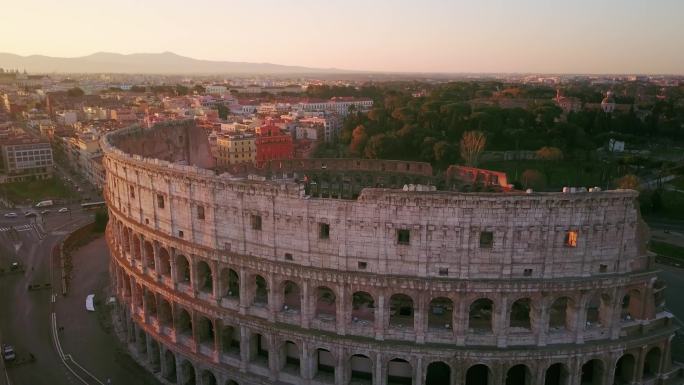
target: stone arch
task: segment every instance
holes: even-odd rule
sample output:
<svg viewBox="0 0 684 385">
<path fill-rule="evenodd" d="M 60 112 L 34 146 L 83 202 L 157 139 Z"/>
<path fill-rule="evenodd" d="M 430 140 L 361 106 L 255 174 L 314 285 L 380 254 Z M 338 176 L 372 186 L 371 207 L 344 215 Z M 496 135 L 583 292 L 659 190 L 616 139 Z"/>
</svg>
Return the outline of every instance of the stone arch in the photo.
<svg viewBox="0 0 684 385">
<path fill-rule="evenodd" d="M 569 371 L 566 365 L 562 363 L 554 363 L 547 368 L 545 372 L 545 378 L 544 385 L 568 385 L 570 376 Z"/>
<path fill-rule="evenodd" d="M 628 293 L 624 295 L 622 299 L 621 310 L 621 319 L 627 321 L 634 320 L 634 319 L 638 320 L 642 318 L 641 315 L 642 308 L 641 293 L 638 289 L 631 289 Z"/>
<path fill-rule="evenodd" d="M 270 344 L 268 339 L 263 335 L 259 333 L 253 333 L 250 339 L 250 361 L 265 367 L 268 367 L 270 350 Z"/>
<path fill-rule="evenodd" d="M 437 361 L 430 363 L 427 367 L 427 371 L 426 376 L 425 385 L 451 385 L 451 367 L 443 361 Z"/>
<path fill-rule="evenodd" d="M 469 310 L 469 321 L 468 325 L 469 329 L 475 332 L 492 332 L 492 326 L 494 307 L 493 301 L 487 298 L 480 298 L 471 303 Z"/>
<path fill-rule="evenodd" d="M 509 368 L 506 374 L 505 385 L 528 385 L 532 384 L 532 375 L 530 369 L 526 365 L 522 364 L 518 364 Z"/>
<path fill-rule="evenodd" d="M 159 268 L 160 272 L 163 276 L 170 277 L 171 275 L 171 261 L 169 253 L 167 249 L 163 247 L 159 247 L 159 262 L 160 266 Z"/>
<path fill-rule="evenodd" d="M 405 294 L 395 294 L 390 297 L 388 305 L 389 305 L 389 327 L 399 327 L 412 328 L 414 324 L 414 302 L 412 298 Z"/>
<path fill-rule="evenodd" d="M 209 346 L 213 348 L 214 344 L 214 335 L 215 337 L 214 323 L 208 318 L 204 316 L 199 316 L 197 322 L 197 332 L 198 340 L 197 342 L 201 345 Z"/>
<path fill-rule="evenodd" d="M 164 369 L 164 373 L 161 374 L 166 380 L 176 384 L 177 379 L 176 368 L 176 360 L 175 356 L 173 352 L 167 349 L 164 353 L 164 363 L 165 361 Z"/>
<path fill-rule="evenodd" d="M 144 244 L 144 253 L 148 268 L 153 270 L 155 269 L 154 250 L 152 243 L 149 241 L 145 241 Z"/>
<path fill-rule="evenodd" d="M 189 360 L 183 360 L 181 364 L 181 380 L 180 385 L 196 385 L 196 374 L 194 366 Z"/>
<path fill-rule="evenodd" d="M 465 385 L 490 385 L 492 374 L 491 369 L 487 365 L 481 364 L 477 364 L 470 367 L 466 372 L 466 380 Z"/>
<path fill-rule="evenodd" d="M 327 382 L 334 383 L 335 378 L 336 362 L 336 358 L 331 352 L 331 351 L 325 348 L 317 348 L 314 352 L 315 374 L 314 378 L 322 382 Z"/>
<path fill-rule="evenodd" d="M 203 261 L 199 261 L 196 265 L 197 288 L 200 292 L 212 294 L 213 290 L 213 273 L 211 268 L 207 262 Z"/>
<path fill-rule="evenodd" d="M 572 330 L 574 313 L 574 301 L 565 295 L 554 300 L 549 309 L 549 322 L 548 326 L 550 331 L 559 330 Z"/>
<path fill-rule="evenodd" d="M 662 352 L 659 347 L 652 347 L 648 352 L 644 360 L 643 374 L 643 378 L 651 378 L 656 377 L 660 374 L 661 370 L 661 362 Z"/>
<path fill-rule="evenodd" d="M 300 350 L 298 346 L 295 342 L 289 340 L 282 343 L 279 353 L 280 353 L 280 370 L 298 376 L 300 373 Z"/>
<path fill-rule="evenodd" d="M 157 302 L 156 297 L 154 294 L 154 292 L 145 287 L 144 289 L 144 293 L 146 306 L 146 310 L 151 316 L 156 317 L 158 316 Z"/>
<path fill-rule="evenodd" d="M 189 312 L 181 307 L 178 312 L 177 322 L 175 323 L 177 333 L 187 336 L 192 336 L 192 331 L 193 327 L 192 323 L 192 319 Z"/>
<path fill-rule="evenodd" d="M 223 354 L 231 355 L 236 357 L 240 357 L 240 331 L 239 327 L 235 327 L 231 325 L 224 325 L 221 331 L 221 350 Z"/>
<path fill-rule="evenodd" d="M 160 296 L 160 298 L 157 311 L 159 323 L 163 326 L 172 326 L 173 320 L 172 313 L 172 309 L 170 304 L 167 300 Z"/>
<path fill-rule="evenodd" d="M 351 312 L 352 322 L 374 322 L 374 318 L 375 305 L 373 297 L 368 293 L 364 291 L 356 291 L 352 296 L 352 310 Z"/>
<path fill-rule="evenodd" d="M 451 329 L 453 320 L 453 302 L 451 299 L 444 297 L 438 297 L 431 300 L 429 304 L 428 315 L 428 328 L 438 330 Z"/>
<path fill-rule="evenodd" d="M 400 358 L 394 358 L 389 361 L 387 365 L 387 376 L 386 385 L 413 385 L 413 368 L 410 362 L 404 359 Z"/>
<path fill-rule="evenodd" d="M 240 278 L 237 272 L 230 268 L 225 268 L 221 270 L 220 277 L 221 297 L 234 298 L 236 299 L 239 298 L 240 292 Z"/>
<path fill-rule="evenodd" d="M 216 385 L 217 383 L 216 377 L 214 375 L 210 370 L 204 369 L 206 370 L 203 370 L 200 377 L 201 379 L 201 385 Z"/>
<path fill-rule="evenodd" d="M 605 368 L 604 364 L 601 360 L 597 359 L 593 359 L 584 363 L 581 369 L 580 385 L 603 385 L 603 379 Z"/>
<path fill-rule="evenodd" d="M 512 328 L 518 328 L 527 330 L 531 330 L 531 317 L 532 303 L 530 298 L 522 298 L 515 301 L 511 306 L 509 321 L 509 326 Z"/>
<path fill-rule="evenodd" d="M 336 319 L 336 297 L 335 292 L 331 289 L 325 286 L 318 286 L 315 292 L 316 298 L 315 313 L 315 317 L 332 321 Z"/>
<path fill-rule="evenodd" d="M 181 254 L 176 256 L 176 265 L 177 279 L 179 283 L 190 284 L 191 280 L 190 265 L 189 261 L 187 257 Z"/>
<path fill-rule="evenodd" d="M 132 242 L 133 248 L 132 246 L 133 259 L 138 260 L 138 261 L 142 259 L 142 246 L 140 238 L 140 236 L 136 234 L 131 232 Z"/>
<path fill-rule="evenodd" d="M 301 307 L 301 292 L 299 286 L 294 282 L 290 280 L 286 280 L 281 284 L 283 299 L 283 307 L 282 305 L 284 311 L 300 311 Z"/>
<path fill-rule="evenodd" d="M 122 241 L 124 250 L 128 252 L 131 252 L 131 232 L 129 228 L 125 227 L 123 229 L 123 234 Z"/>
<path fill-rule="evenodd" d="M 354 354 L 349 358 L 350 377 L 350 384 L 369 385 L 373 385 L 373 372 L 374 368 L 372 360 L 367 356 L 363 354 Z"/>
<path fill-rule="evenodd" d="M 591 297 L 587 303 L 586 312 L 586 322 L 585 326 L 587 329 L 595 327 L 601 327 L 610 324 L 609 314 L 609 310 L 611 299 L 609 295 L 605 293 L 597 294 Z"/>
<path fill-rule="evenodd" d="M 254 286 L 253 305 L 266 306 L 268 303 L 268 290 L 269 290 L 267 282 L 265 278 L 258 274 L 254 276 L 253 284 Z"/>
<path fill-rule="evenodd" d="M 614 385 L 622 385 L 631 384 L 633 381 L 635 376 L 636 362 L 634 355 L 628 353 L 623 355 L 617 362 L 615 367 L 614 378 Z"/>
</svg>

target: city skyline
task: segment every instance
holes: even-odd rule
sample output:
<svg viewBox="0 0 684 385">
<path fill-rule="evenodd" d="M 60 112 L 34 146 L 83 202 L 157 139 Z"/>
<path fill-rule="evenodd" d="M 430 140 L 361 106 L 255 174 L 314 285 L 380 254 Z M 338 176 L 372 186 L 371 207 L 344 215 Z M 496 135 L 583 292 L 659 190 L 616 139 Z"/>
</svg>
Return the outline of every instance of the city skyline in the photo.
<svg viewBox="0 0 684 385">
<path fill-rule="evenodd" d="M 0 32 L 14 37 L 0 43 L 0 51 L 22 55 L 42 55 L 60 57 L 86 56 L 96 52 L 137 53 L 171 52 L 198 59 L 224 61 L 265 62 L 284 65 L 380 72 L 469 73 L 615 73 L 684 74 L 684 54 L 680 37 L 684 35 L 684 28 L 675 18 L 684 11 L 684 4 L 673 0 L 661 0 L 647 4 L 636 0 L 623 1 L 607 0 L 597 4 L 584 0 L 563 4 L 547 4 L 538 0 L 528 0 L 512 3 L 500 1 L 446 3 L 435 0 L 419 5 L 408 1 L 363 3 L 357 1 L 321 4 L 310 1 L 283 3 L 265 0 L 242 4 L 217 4 L 202 0 L 190 7 L 178 1 L 137 3 L 126 0 L 96 8 L 83 0 L 72 0 L 57 4 L 44 4 L 37 0 L 6 4 L 5 11 L 13 16 L 0 27 Z M 28 19 L 32 27 L 25 28 Z M 51 38 L 44 38 L 47 30 Z"/>
</svg>

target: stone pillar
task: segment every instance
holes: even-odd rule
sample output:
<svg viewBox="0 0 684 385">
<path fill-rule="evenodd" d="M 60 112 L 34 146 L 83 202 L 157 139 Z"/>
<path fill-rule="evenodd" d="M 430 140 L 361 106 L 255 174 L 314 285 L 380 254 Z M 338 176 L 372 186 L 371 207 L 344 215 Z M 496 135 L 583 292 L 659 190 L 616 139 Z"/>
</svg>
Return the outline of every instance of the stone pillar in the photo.
<svg viewBox="0 0 684 385">
<path fill-rule="evenodd" d="M 222 339 L 223 325 L 222 320 L 218 319 L 213 321 L 214 325 L 214 354 L 215 362 L 219 363 L 221 362 L 222 348 Z"/>
<path fill-rule="evenodd" d="M 612 294 L 612 298 L 614 302 L 612 308 L 612 321 L 610 325 L 610 338 L 613 340 L 619 339 L 622 326 L 622 319 L 621 315 L 622 311 L 622 297 L 620 291 L 616 288 Z"/>
<path fill-rule="evenodd" d="M 417 309 L 414 309 L 414 328 L 416 336 L 416 342 L 422 345 L 425 341 L 425 335 L 427 326 L 426 323 L 427 318 L 426 315 L 427 310 L 426 297 L 425 293 L 419 293 L 417 300 Z"/>
<path fill-rule="evenodd" d="M 140 244 L 139 250 L 141 258 L 140 258 L 142 270 L 143 274 L 147 274 L 147 270 L 148 257 L 146 251 L 145 242 L 145 238 L 142 234 L 140 235 L 139 236 L 139 246 Z"/>
<path fill-rule="evenodd" d="M 496 312 L 492 312 L 495 314 L 495 319 L 492 320 L 493 325 L 494 329 L 493 331 L 496 336 L 497 340 L 497 347 L 503 348 L 507 346 L 507 338 L 509 326 L 509 308 L 508 297 L 505 293 L 500 295 L 499 307 Z"/>
<path fill-rule="evenodd" d="M 302 341 L 301 346 L 301 354 L 300 371 L 300 375 L 305 382 L 309 383 L 312 378 L 312 372 L 313 374 L 312 365 L 313 359 L 311 349 L 307 341 Z"/>
<path fill-rule="evenodd" d="M 643 378 L 643 374 L 645 363 L 645 359 L 648 352 L 646 346 L 642 346 L 640 350 L 638 357 L 636 359 L 635 366 L 633 376 L 632 384 L 641 384 Z"/>
<path fill-rule="evenodd" d="M 308 329 L 310 326 L 310 321 L 313 316 L 312 307 L 311 301 L 312 302 L 309 284 L 308 280 L 303 280 L 301 288 L 301 298 L 300 321 L 300 326 L 305 329 Z M 315 302 L 314 304 L 314 310 L 315 308 Z"/>
<path fill-rule="evenodd" d="M 182 384 L 183 382 L 183 373 L 182 363 L 181 359 L 178 354 L 175 355 L 176 369 L 176 379 L 177 377 L 176 383 L 178 384 Z"/>
<path fill-rule="evenodd" d="M 374 324 L 375 334 L 375 339 L 380 341 L 384 340 L 385 322 L 386 314 L 385 295 L 381 292 L 378 296 L 376 306 L 375 315 L 374 313 L 375 320 Z"/>
<path fill-rule="evenodd" d="M 177 289 L 179 280 L 178 277 L 177 265 L 176 260 L 177 253 L 175 248 L 169 248 L 169 256 L 170 270 L 173 287 L 175 289 Z"/>
<path fill-rule="evenodd" d="M 346 302 L 351 301 L 347 299 L 347 287 L 343 286 L 339 286 L 337 291 L 336 306 L 336 317 L 337 333 L 340 335 L 346 335 L 346 326 L 350 321 L 351 315 L 350 317 L 351 312 L 348 312 L 347 309 L 351 309 L 351 305 Z"/>
<path fill-rule="evenodd" d="M 192 293 L 193 298 L 197 298 L 197 295 L 199 291 L 197 275 L 197 267 L 196 269 L 197 260 L 196 256 L 190 253 L 187 257 L 189 263 L 188 264 L 190 279 L 190 285 Z"/>
<path fill-rule="evenodd" d="M 194 353 L 198 353 L 199 341 L 198 315 L 193 309 L 189 309 L 190 311 L 191 325 L 191 332 L 192 338 L 191 349 Z"/>
<path fill-rule="evenodd" d="M 415 367 L 413 367 L 414 378 L 413 383 L 417 385 L 425 385 L 425 377 L 423 373 L 423 361 L 422 357 L 417 357 L 415 364 L 411 364 Z"/>
<path fill-rule="evenodd" d="M 159 242 L 153 242 L 152 246 L 153 248 L 153 254 L 155 269 L 155 273 L 157 277 L 161 276 L 161 270 L 160 263 L 161 265 L 160 258 L 160 247 L 158 243 Z"/>
<path fill-rule="evenodd" d="M 536 323 L 537 331 L 537 346 L 546 346 L 547 342 L 547 338 L 549 319 L 549 299 L 545 298 L 542 296 L 540 300 L 539 312 L 537 316 L 538 323 Z"/>
<path fill-rule="evenodd" d="M 240 370 L 243 372 L 247 372 L 248 367 L 251 355 L 251 340 L 250 342 L 251 335 L 250 330 L 244 326 L 240 326 L 240 349 L 241 363 Z"/>
<path fill-rule="evenodd" d="M 149 324 L 149 310 L 146 292 L 145 288 L 143 287 L 140 294 L 142 299 L 143 320 L 144 324 Z"/>
<path fill-rule="evenodd" d="M 452 311 L 452 328 L 454 329 L 454 333 L 456 337 L 456 344 L 459 346 L 465 346 L 466 340 L 466 336 L 468 328 L 469 314 L 469 303 L 466 303 L 466 299 L 464 295 L 459 295 Z"/>
<path fill-rule="evenodd" d="M 347 381 L 346 379 L 348 370 L 346 368 L 347 366 L 343 347 L 336 350 L 335 382 L 336 385 L 346 385 Z"/>
<path fill-rule="evenodd" d="M 262 334 L 263 338 L 266 338 L 267 342 L 268 350 L 268 356 L 269 378 L 274 382 L 277 378 L 280 370 L 279 365 L 278 353 L 275 348 L 276 346 L 275 337 L 272 335 Z"/>
<path fill-rule="evenodd" d="M 276 313 L 280 310 L 279 308 L 281 301 L 277 300 L 280 296 L 278 290 L 273 274 L 268 274 L 266 279 L 267 279 L 268 290 L 267 294 L 268 306 L 268 316 L 270 322 L 275 322 L 276 317 Z"/>
<path fill-rule="evenodd" d="M 384 358 L 381 353 L 376 353 L 376 361 L 374 377 L 373 384 L 378 385 L 386 385 L 386 365 L 384 361 Z"/>
<path fill-rule="evenodd" d="M 210 265 L 212 280 L 212 294 L 215 301 L 217 301 L 217 305 L 220 305 L 221 292 L 220 289 L 220 273 L 217 261 L 210 261 Z"/>
<path fill-rule="evenodd" d="M 240 314 L 245 315 L 250 305 L 250 301 L 252 297 L 251 292 L 251 285 L 248 285 L 249 274 L 244 268 L 240 268 L 239 275 L 239 300 Z"/>
<path fill-rule="evenodd" d="M 577 344 L 584 344 L 584 336 L 586 328 L 586 308 L 589 298 L 582 297 L 575 307 L 575 316 L 573 320 L 574 324 L 575 342 Z"/>
</svg>

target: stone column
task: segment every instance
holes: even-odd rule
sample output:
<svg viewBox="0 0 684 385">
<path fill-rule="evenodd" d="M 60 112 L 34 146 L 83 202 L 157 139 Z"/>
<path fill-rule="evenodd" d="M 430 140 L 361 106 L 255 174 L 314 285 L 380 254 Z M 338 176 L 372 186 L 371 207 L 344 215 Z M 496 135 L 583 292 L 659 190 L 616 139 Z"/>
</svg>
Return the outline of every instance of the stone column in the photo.
<svg viewBox="0 0 684 385">
<path fill-rule="evenodd" d="M 311 296 L 309 284 L 308 280 L 303 280 L 301 288 L 301 298 L 300 321 L 300 326 L 305 329 L 309 329 L 311 319 L 313 316 L 311 309 Z"/>
<path fill-rule="evenodd" d="M 312 377 L 312 364 L 313 360 L 312 356 L 311 349 L 307 341 L 302 341 L 301 346 L 301 354 L 300 371 L 300 375 L 305 382 L 305 383 L 309 383 Z"/>
<path fill-rule="evenodd" d="M 413 371 L 414 378 L 413 383 L 417 385 L 424 385 L 426 380 L 424 375 L 423 372 L 423 361 L 422 357 L 417 357 L 415 364 L 411 364 L 414 366 Z"/>
<path fill-rule="evenodd" d="M 420 344 L 425 343 L 426 323 L 427 318 L 426 315 L 427 310 L 426 297 L 425 293 L 419 293 L 417 300 L 417 309 L 414 309 L 414 328 L 416 336 L 416 342 Z"/>
<path fill-rule="evenodd" d="M 347 381 L 346 379 L 348 370 L 347 369 L 346 361 L 343 348 L 339 348 L 336 352 L 335 382 L 336 385 L 346 385 Z"/>
<path fill-rule="evenodd" d="M 197 275 L 197 269 L 196 265 L 197 263 L 197 259 L 195 255 L 189 254 L 187 257 L 189 263 L 188 264 L 190 279 L 190 285 L 192 293 L 193 298 L 197 298 L 198 293 L 199 291 Z"/>
<path fill-rule="evenodd" d="M 469 305 L 466 301 L 465 296 L 459 294 L 457 301 L 454 305 L 452 312 L 452 327 L 454 331 L 456 338 L 456 344 L 459 346 L 465 346 L 466 340 L 466 336 L 468 328 L 469 314 Z"/>
<path fill-rule="evenodd" d="M 644 345 L 640 350 L 640 352 L 636 360 L 633 376 L 632 384 L 641 384 L 643 377 L 643 373 L 645 364 L 645 360 L 647 353 L 647 349 Z"/>
<path fill-rule="evenodd" d="M 219 264 L 215 261 L 210 262 L 210 266 L 212 278 L 212 290 L 213 300 L 217 301 L 217 305 L 220 305 L 221 294 L 220 287 L 220 273 L 218 265 Z"/>
<path fill-rule="evenodd" d="M 220 363 L 222 354 L 222 339 L 223 325 L 222 320 L 218 319 L 213 321 L 214 325 L 214 356 L 215 362 Z"/>
<path fill-rule="evenodd" d="M 250 330 L 244 326 L 240 326 L 240 349 L 241 363 L 240 370 L 243 372 L 247 372 L 248 367 L 251 355 L 251 343 L 250 339 L 251 335 Z"/>
<path fill-rule="evenodd" d="M 178 288 L 178 275 L 176 259 L 177 253 L 175 248 L 169 248 L 169 254 L 170 272 L 173 286 L 174 290 Z"/>
<path fill-rule="evenodd" d="M 249 278 L 249 274 L 247 272 L 244 268 L 240 268 L 239 275 L 239 300 L 240 314 L 245 315 L 250 305 L 250 301 L 252 297 L 251 292 L 252 292 L 251 287 L 247 282 Z"/>
<path fill-rule="evenodd" d="M 153 248 L 153 254 L 155 269 L 155 273 L 157 277 L 161 276 L 161 270 L 160 263 L 161 265 L 160 258 L 160 247 L 158 242 L 153 242 L 152 246 Z"/>
<path fill-rule="evenodd" d="M 269 321 L 274 323 L 276 318 L 276 313 L 280 310 L 279 308 L 281 301 L 277 300 L 280 298 L 275 280 L 273 274 L 268 274 L 267 276 L 268 294 L 267 292 L 268 308 L 267 306 Z"/>
<path fill-rule="evenodd" d="M 351 309 L 351 307 L 348 303 L 347 286 L 339 286 L 337 291 L 336 306 L 336 317 L 337 333 L 340 335 L 346 335 L 346 327 L 350 319 L 350 312 L 347 312 L 346 309 Z"/>
<path fill-rule="evenodd" d="M 275 348 L 277 344 L 276 345 L 275 339 L 273 335 L 262 334 L 263 338 L 266 338 L 267 342 L 268 350 L 268 357 L 269 377 L 271 381 L 275 381 L 278 376 L 280 369 L 278 366 L 279 362 L 278 353 Z"/>
<path fill-rule="evenodd" d="M 182 363 L 181 359 L 177 353 L 174 357 L 175 357 L 176 367 L 176 379 L 177 377 L 176 383 L 178 384 L 182 384 L 183 382 L 183 374 Z"/>
<path fill-rule="evenodd" d="M 497 338 L 497 347 L 503 348 L 507 346 L 507 341 L 509 325 L 509 309 L 508 296 L 505 294 L 500 294 L 499 309 L 495 312 L 492 313 L 495 314 L 495 318 L 492 323 L 493 323 L 494 329 L 493 331 Z"/>
<path fill-rule="evenodd" d="M 374 327 L 375 331 L 375 339 L 380 341 L 384 340 L 385 320 L 387 312 L 386 313 L 385 296 L 381 291 L 378 295 L 374 317 L 375 317 Z"/>
<path fill-rule="evenodd" d="M 586 328 L 586 306 L 590 298 L 584 298 L 582 297 L 575 307 L 575 316 L 573 320 L 574 324 L 575 342 L 578 344 L 584 344 L 584 336 Z"/>
<path fill-rule="evenodd" d="M 142 269 L 143 274 L 147 274 L 147 270 L 148 257 L 146 251 L 145 242 L 145 238 L 142 234 L 140 235 L 139 236 L 139 246 L 140 244 L 139 250 L 141 258 L 140 258 Z"/>
<path fill-rule="evenodd" d="M 380 385 L 386 385 L 386 377 L 385 373 L 387 369 L 386 370 L 386 365 L 384 361 L 384 358 L 381 353 L 376 353 L 376 361 L 375 370 L 373 384 Z"/>
<path fill-rule="evenodd" d="M 143 287 L 140 294 L 142 299 L 143 320 L 144 324 L 149 324 L 149 310 L 146 292 L 144 287 Z"/>
<path fill-rule="evenodd" d="M 540 300 L 539 312 L 537 317 L 538 321 L 536 324 L 537 330 L 537 346 L 546 346 L 547 342 L 547 338 L 549 318 L 549 304 L 547 299 L 542 296 Z"/>
<path fill-rule="evenodd" d="M 197 313 L 193 309 L 189 309 L 190 311 L 191 325 L 191 330 L 192 338 L 191 349 L 194 353 L 198 353 L 199 341 L 199 337 L 198 318 Z"/>
</svg>

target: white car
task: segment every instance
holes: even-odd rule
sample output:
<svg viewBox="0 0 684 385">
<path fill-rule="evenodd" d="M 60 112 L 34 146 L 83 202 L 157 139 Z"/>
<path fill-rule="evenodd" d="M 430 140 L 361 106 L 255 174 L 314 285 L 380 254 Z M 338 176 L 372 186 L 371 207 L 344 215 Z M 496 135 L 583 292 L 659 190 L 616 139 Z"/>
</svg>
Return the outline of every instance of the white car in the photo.
<svg viewBox="0 0 684 385">
<path fill-rule="evenodd" d="M 66 207 L 62 207 L 64 208 L 61 208 L 57 211 L 60 213 L 64 213 L 69 211 L 70 210 Z"/>
<path fill-rule="evenodd" d="M 16 218 L 17 216 L 17 214 L 13 212 L 8 213 L 4 214 L 4 217 L 9 218 Z"/>
</svg>

